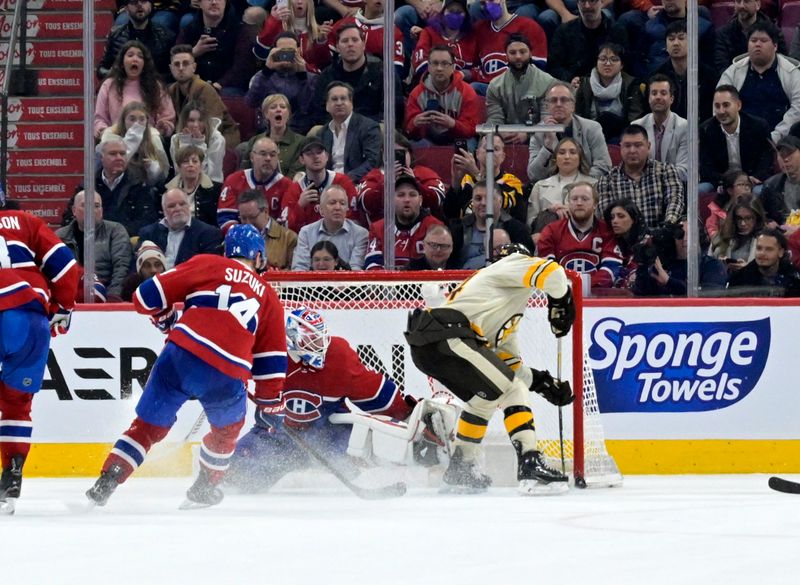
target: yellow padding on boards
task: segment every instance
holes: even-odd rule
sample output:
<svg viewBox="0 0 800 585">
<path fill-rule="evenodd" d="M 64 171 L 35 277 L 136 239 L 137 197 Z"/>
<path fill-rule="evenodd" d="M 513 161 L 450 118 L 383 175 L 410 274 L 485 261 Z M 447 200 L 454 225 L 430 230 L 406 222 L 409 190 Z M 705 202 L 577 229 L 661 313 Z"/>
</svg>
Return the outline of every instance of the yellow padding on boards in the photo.
<svg viewBox="0 0 800 585">
<path fill-rule="evenodd" d="M 527 411 L 517 412 L 505 418 L 504 423 L 506 430 L 509 434 L 520 426 L 533 420 L 532 412 Z"/>
<path fill-rule="evenodd" d="M 457 426 L 457 433 L 462 436 L 468 438 L 479 440 L 483 439 L 487 431 L 487 425 L 478 425 L 466 422 L 462 419 L 459 418 Z"/>
<path fill-rule="evenodd" d="M 606 447 L 623 474 L 711 474 L 740 473 L 800 473 L 800 440 L 606 440 Z"/>
<path fill-rule="evenodd" d="M 72 444 L 34 443 L 24 468 L 24 477 L 94 477 L 99 475 L 102 464 L 113 446 L 112 444 L 91 443 L 83 444 Z M 178 477 L 190 475 L 192 470 L 192 443 L 160 443 L 153 447 L 141 467 L 135 471 L 135 477 Z"/>
</svg>

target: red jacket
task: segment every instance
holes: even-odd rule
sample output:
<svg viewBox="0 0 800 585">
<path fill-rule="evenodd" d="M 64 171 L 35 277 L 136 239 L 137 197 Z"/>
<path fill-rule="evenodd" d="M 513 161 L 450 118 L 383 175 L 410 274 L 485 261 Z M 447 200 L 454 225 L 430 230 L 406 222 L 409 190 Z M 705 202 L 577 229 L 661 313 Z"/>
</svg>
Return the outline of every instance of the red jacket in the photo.
<svg viewBox="0 0 800 585">
<path fill-rule="evenodd" d="M 319 203 L 300 206 L 299 201 L 302 191 L 308 187 L 310 183 L 305 175 L 297 182 L 293 182 L 291 186 L 287 189 L 282 198 L 282 207 L 279 222 L 298 234 L 302 227 L 321 219 L 319 211 Z M 329 186 L 335 184 L 343 187 L 348 197 L 348 218 L 358 222 L 358 213 L 356 207 L 356 188 L 348 176 L 328 170 L 325 184 L 317 186 L 320 192 Z"/>
<path fill-rule="evenodd" d="M 384 218 L 384 174 L 382 168 L 375 168 L 370 171 L 357 186 L 357 203 L 359 211 L 363 211 L 369 224 Z M 423 199 L 423 206 L 434 216 L 440 219 L 444 219 L 442 206 L 447 188 L 436 172 L 426 166 L 415 166 L 411 169 L 420 187 L 421 194 Z"/>
<path fill-rule="evenodd" d="M 304 31 L 298 35 L 300 40 L 301 54 L 307 65 L 307 70 L 315 73 L 320 71 L 331 62 L 330 51 L 326 39 L 321 42 L 316 42 L 309 37 L 309 31 Z M 254 51 L 257 57 L 266 59 L 270 49 L 274 46 L 276 38 L 280 33 L 284 32 L 283 23 L 270 15 L 265 21 L 256 39 Z"/>
<path fill-rule="evenodd" d="M 416 77 L 427 72 L 428 55 L 432 47 L 440 45 L 448 46 L 454 54 L 456 70 L 472 70 L 477 61 L 477 40 L 473 32 L 455 41 L 444 38 L 433 26 L 426 26 L 420 34 L 412 56 L 412 69 Z"/>
<path fill-rule="evenodd" d="M 407 101 L 404 128 L 406 135 L 414 139 L 420 139 L 425 138 L 451 141 L 457 138 L 470 138 L 474 136 L 476 125 L 480 123 L 480 104 L 478 96 L 470 85 L 463 78 L 463 74 L 459 71 L 455 71 L 450 84 L 443 92 L 437 91 L 433 86 L 429 74 L 413 89 Z M 451 129 L 435 126 L 414 126 L 413 121 L 417 116 L 425 111 L 427 103 L 432 99 L 438 100 L 439 110 L 455 119 L 456 125 Z"/>
</svg>

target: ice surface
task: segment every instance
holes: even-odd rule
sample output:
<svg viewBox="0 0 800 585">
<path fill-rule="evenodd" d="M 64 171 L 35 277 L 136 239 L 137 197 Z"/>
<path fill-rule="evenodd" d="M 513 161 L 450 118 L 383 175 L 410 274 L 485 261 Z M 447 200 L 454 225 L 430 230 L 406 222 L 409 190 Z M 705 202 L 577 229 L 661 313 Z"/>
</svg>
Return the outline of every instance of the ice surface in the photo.
<svg viewBox="0 0 800 585">
<path fill-rule="evenodd" d="M 327 480 L 308 482 L 314 489 L 282 484 L 266 495 L 229 494 L 219 507 L 183 512 L 177 509 L 192 479 L 132 479 L 117 490 L 107 506 L 82 515 L 73 511 L 92 479 L 26 479 L 15 517 L 0 517 L 0 556 L 2 585 L 175 584 L 466 585 L 580 583 L 624 585 L 716 585 L 797 583 L 800 538 L 800 497 L 769 491 L 765 474 L 741 476 L 628 476 L 621 488 L 569 492 L 563 496 L 522 498 L 509 488 L 495 488 L 480 496 L 441 496 L 432 488 L 413 488 L 401 499 L 367 502 L 358 499 Z"/>
</svg>

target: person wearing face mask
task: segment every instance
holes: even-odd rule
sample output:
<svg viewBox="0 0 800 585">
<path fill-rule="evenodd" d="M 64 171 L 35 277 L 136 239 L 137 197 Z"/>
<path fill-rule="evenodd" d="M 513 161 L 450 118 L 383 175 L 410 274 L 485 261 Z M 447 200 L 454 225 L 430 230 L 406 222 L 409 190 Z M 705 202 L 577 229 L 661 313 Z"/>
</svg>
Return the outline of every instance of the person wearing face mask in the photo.
<svg viewBox="0 0 800 585">
<path fill-rule="evenodd" d="M 477 41 L 469 16 L 466 0 L 444 0 L 441 11 L 429 18 L 424 29 L 417 27 L 413 29 L 418 35 L 418 39 L 412 53 L 412 68 L 415 78 L 419 78 L 428 70 L 428 55 L 433 46 L 447 45 L 455 57 L 456 70 L 461 72 L 464 76 L 465 81 L 471 82 L 477 51 L 476 45 Z"/>
</svg>

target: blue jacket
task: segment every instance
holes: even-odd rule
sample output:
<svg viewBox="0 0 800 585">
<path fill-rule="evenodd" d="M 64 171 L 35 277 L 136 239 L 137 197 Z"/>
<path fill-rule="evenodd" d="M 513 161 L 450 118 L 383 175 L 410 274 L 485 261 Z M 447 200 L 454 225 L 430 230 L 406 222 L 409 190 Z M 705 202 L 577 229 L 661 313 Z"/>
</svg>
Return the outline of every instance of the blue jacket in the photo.
<svg viewBox="0 0 800 585">
<path fill-rule="evenodd" d="M 188 260 L 196 254 L 207 253 L 220 254 L 223 237 L 221 230 L 214 226 L 209 225 L 193 217 L 190 225 L 187 229 L 178 251 L 175 263 L 177 265 Z M 157 244 L 162 250 L 166 251 L 168 234 L 168 228 L 159 221 L 142 227 L 139 233 L 140 243 L 148 240 Z"/>
</svg>

